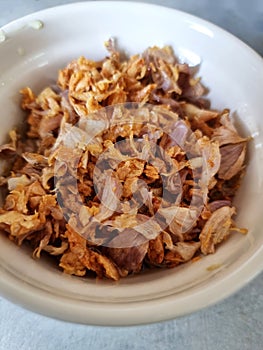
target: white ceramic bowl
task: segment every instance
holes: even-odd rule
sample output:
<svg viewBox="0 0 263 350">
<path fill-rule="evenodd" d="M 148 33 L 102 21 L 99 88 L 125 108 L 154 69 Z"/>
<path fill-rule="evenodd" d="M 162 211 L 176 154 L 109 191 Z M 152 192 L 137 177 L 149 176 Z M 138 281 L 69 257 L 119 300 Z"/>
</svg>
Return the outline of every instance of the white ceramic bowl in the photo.
<svg viewBox="0 0 263 350">
<path fill-rule="evenodd" d="M 219 248 L 217 252 L 193 264 L 189 263 L 171 270 L 154 271 L 141 275 L 132 276 L 116 283 L 108 281 L 98 281 L 68 276 L 43 259 L 34 262 L 29 252 L 16 246 L 3 235 L 0 236 L 0 292 L 7 298 L 36 312 L 64 320 L 88 324 L 109 325 L 128 325 L 146 323 L 174 318 L 197 310 L 212 304 L 228 296 L 243 286 L 263 269 L 263 258 L 262 206 L 263 200 L 262 175 L 263 153 L 262 113 L 263 109 L 263 61 L 257 54 L 239 40 L 215 26 L 200 19 L 175 10 L 141 3 L 117 2 L 84 2 L 53 8 L 30 15 L 7 25 L 3 28 L 7 39 L 0 44 L 0 95 L 1 117 L 0 142 L 3 142 L 9 129 L 21 121 L 21 113 L 19 106 L 19 88 L 28 85 L 38 90 L 55 80 L 58 69 L 74 58 L 83 55 L 96 59 L 103 58 L 106 53 L 103 44 L 109 37 L 116 37 L 120 46 L 130 53 L 137 53 L 152 45 L 172 45 L 176 54 L 183 60 L 193 65 L 201 63 L 200 75 L 211 92 L 208 97 L 212 99 L 212 106 L 216 108 L 230 107 L 237 120 L 244 126 L 245 133 L 252 135 L 254 139 L 250 145 L 247 173 L 237 199 L 239 209 L 238 224 L 249 229 L 248 236 L 235 234 Z M 33 28 L 32 21 L 41 20 L 45 26 L 39 30 Z M 213 264 L 220 264 L 221 268 L 211 271 L 206 269 Z"/>
</svg>

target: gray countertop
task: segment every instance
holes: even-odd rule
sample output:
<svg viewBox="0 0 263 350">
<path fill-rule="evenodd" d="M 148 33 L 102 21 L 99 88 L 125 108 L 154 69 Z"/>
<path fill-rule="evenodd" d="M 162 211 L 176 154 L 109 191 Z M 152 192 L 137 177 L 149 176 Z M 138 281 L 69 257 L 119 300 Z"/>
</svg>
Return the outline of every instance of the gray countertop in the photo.
<svg viewBox="0 0 263 350">
<path fill-rule="evenodd" d="M 216 305 L 188 316 L 164 323 L 136 327 L 120 328 L 108 328 L 85 326 L 65 323 L 34 314 L 8 302 L 0 297 L 0 350 L 28 350 L 32 349 L 59 350 L 105 349 L 110 350 L 129 349 L 154 349 L 219 350 L 261 350 L 263 342 L 263 274 L 261 274 L 247 286 L 231 297 Z M 179 9 L 209 20 L 233 33 L 263 55 L 263 0 L 257 0 L 159 0 L 145 1 L 143 2 L 156 3 Z M 74 2 L 70 0 L 0 0 L 0 27 L 9 21 L 40 9 L 57 5 Z"/>
</svg>

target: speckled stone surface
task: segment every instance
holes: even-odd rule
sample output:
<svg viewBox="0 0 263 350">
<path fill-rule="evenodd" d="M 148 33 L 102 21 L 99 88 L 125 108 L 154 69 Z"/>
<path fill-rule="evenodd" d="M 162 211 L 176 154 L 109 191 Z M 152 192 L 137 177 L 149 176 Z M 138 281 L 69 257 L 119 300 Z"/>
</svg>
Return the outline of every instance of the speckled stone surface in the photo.
<svg viewBox="0 0 263 350">
<path fill-rule="evenodd" d="M 0 350 L 61 350 L 98 350 L 124 350 L 145 349 L 164 350 L 168 349 L 193 350 L 262 350 L 263 344 L 263 274 L 261 274 L 245 288 L 226 300 L 214 306 L 191 315 L 175 320 L 158 324 L 135 327 L 121 328 L 109 328 L 85 326 L 65 323 L 34 314 L 8 302 L 0 297 Z M 161 4 L 179 9 L 209 20 L 233 33 L 263 55 L 263 0 L 255 0 L 154 0 L 150 1 L 144 0 L 144 2 Z M 47 7 L 74 2 L 69 0 L 0 0 L 0 27 L 10 21 L 27 14 Z"/>
</svg>

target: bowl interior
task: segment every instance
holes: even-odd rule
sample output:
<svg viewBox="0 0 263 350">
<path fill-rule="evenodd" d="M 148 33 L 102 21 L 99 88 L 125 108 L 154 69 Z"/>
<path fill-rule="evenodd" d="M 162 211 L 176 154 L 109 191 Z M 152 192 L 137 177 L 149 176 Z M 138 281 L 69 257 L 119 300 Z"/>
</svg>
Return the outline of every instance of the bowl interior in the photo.
<svg viewBox="0 0 263 350">
<path fill-rule="evenodd" d="M 230 108 L 237 126 L 246 135 L 251 135 L 253 139 L 250 143 L 247 171 L 241 188 L 236 199 L 238 209 L 237 224 L 250 230 L 246 237 L 236 233 L 218 249 L 215 255 L 208 256 L 194 263 L 189 263 L 171 270 L 152 271 L 124 279 L 116 283 L 71 277 L 62 273 L 46 258 L 34 262 L 27 248 L 18 248 L 3 235 L 0 236 L 0 271 L 4 281 L 2 291 L 5 295 L 35 310 L 60 318 L 86 323 L 109 324 L 130 324 L 155 321 L 172 317 L 195 310 L 220 299 L 241 286 L 263 268 L 263 264 L 258 263 L 263 244 L 263 238 L 261 226 L 262 180 L 262 120 L 263 100 L 261 96 L 263 85 L 263 62 L 255 53 L 235 38 L 214 26 L 196 18 L 170 9 L 142 4 L 101 2 L 95 3 L 89 2 L 69 5 L 40 12 L 10 24 L 4 28 L 7 40 L 0 44 L 0 94 L 1 116 L 0 143 L 5 142 L 9 129 L 22 123 L 23 115 L 19 107 L 19 91 L 22 87 L 29 86 L 37 92 L 47 85 L 53 84 L 56 79 L 58 69 L 64 67 L 69 61 L 82 55 L 95 59 L 102 59 L 107 53 L 103 44 L 110 37 L 116 38 L 119 47 L 129 54 L 140 53 L 149 46 L 158 45 L 171 45 L 179 59 L 192 65 L 200 64 L 199 74 L 203 82 L 209 89 L 208 98 L 212 100 L 212 108 Z M 128 306 L 145 301 L 155 310 L 155 302 L 168 299 L 173 301 L 173 310 L 164 309 L 163 313 L 158 314 L 145 310 L 144 315 L 129 314 Z M 41 293 L 43 300 L 52 299 L 52 295 L 64 300 L 70 305 L 75 305 L 71 312 L 66 313 L 67 306 L 62 310 L 46 308 L 36 303 Z M 128 312 L 127 317 L 119 311 L 107 319 L 103 311 L 103 304 L 105 310 L 109 305 L 117 310 L 119 304 Z M 45 26 L 39 30 L 32 28 L 31 23 L 36 20 L 41 20 Z M 91 305 L 96 305 L 97 317 L 90 311 Z M 20 297 L 16 291 L 18 285 L 22 286 Z M 212 270 L 206 268 L 216 264 L 219 268 Z M 230 281 L 236 278 L 236 285 L 232 287 Z M 27 298 L 30 290 L 32 299 Z M 83 312 L 89 308 L 89 313 Z"/>
</svg>

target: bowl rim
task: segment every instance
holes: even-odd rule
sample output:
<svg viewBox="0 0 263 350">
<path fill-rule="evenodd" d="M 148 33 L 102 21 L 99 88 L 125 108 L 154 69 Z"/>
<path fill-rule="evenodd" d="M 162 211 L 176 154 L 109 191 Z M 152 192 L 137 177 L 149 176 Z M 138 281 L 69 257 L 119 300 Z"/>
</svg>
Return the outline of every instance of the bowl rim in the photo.
<svg viewBox="0 0 263 350">
<path fill-rule="evenodd" d="M 0 291 L 4 297 L 32 311 L 51 317 L 65 321 L 86 324 L 90 324 L 104 326 L 108 325 L 113 326 L 123 326 L 145 324 L 167 320 L 182 316 L 212 305 L 228 297 L 243 287 L 260 273 L 263 269 L 263 261 L 260 255 L 263 251 L 263 247 L 260 247 L 252 257 L 245 263 L 230 273 L 222 279 L 216 280 L 213 284 L 208 286 L 202 291 L 198 290 L 193 294 L 186 293 L 176 298 L 172 295 L 162 297 L 156 300 L 149 300 L 141 302 L 109 303 L 85 302 L 64 297 L 60 295 L 52 294 L 47 291 L 42 290 L 24 281 L 11 273 L 0 266 L 0 278 L 1 282 Z M 5 32 L 13 32 L 24 23 L 35 19 L 39 16 L 48 16 L 55 11 L 59 11 L 63 8 L 69 11 L 72 8 L 82 7 L 89 8 L 100 6 L 102 10 L 123 6 L 129 8 L 130 6 L 140 8 L 149 7 L 156 10 L 183 16 L 185 20 L 197 22 L 213 31 L 218 32 L 233 41 L 234 40 L 244 50 L 249 52 L 259 64 L 263 65 L 263 58 L 255 51 L 245 43 L 230 33 L 216 25 L 206 20 L 179 10 L 165 6 L 141 2 L 121 1 L 95 1 L 85 2 L 81 2 L 71 3 L 47 8 L 43 10 L 37 11 L 14 20 L 0 28 Z M 195 304 L 191 303 L 191 299 L 195 299 Z"/>
</svg>

